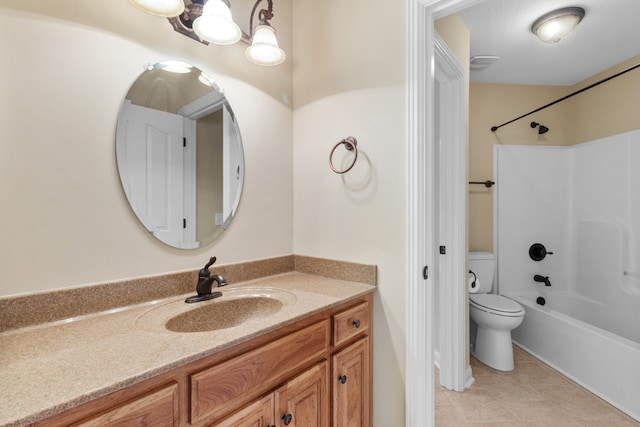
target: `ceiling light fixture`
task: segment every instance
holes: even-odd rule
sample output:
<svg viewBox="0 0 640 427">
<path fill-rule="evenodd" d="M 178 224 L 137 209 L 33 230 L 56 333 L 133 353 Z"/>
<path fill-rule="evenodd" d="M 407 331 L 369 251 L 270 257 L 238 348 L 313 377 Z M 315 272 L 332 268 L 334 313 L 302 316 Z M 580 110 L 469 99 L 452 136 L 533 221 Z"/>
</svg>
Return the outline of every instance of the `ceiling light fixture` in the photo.
<svg viewBox="0 0 640 427">
<path fill-rule="evenodd" d="M 567 7 L 550 12 L 537 19 L 531 26 L 531 31 L 538 36 L 540 40 L 546 43 L 556 43 L 570 35 L 585 16 L 585 10 L 580 7 Z"/>
<path fill-rule="evenodd" d="M 249 34 L 245 33 L 233 20 L 229 0 L 129 0 L 132 4 L 149 13 L 168 18 L 174 30 L 204 44 L 210 44 L 229 45 L 241 41 L 250 46 L 245 51 L 246 58 L 253 63 L 264 66 L 271 66 L 280 64 L 286 60 L 286 54 L 278 45 L 275 29 L 268 23 L 273 17 L 273 0 L 256 0 L 251 12 L 249 20 Z M 254 19 L 256 10 L 262 1 L 267 1 L 267 8 L 259 10 L 258 17 L 259 22 L 254 31 Z M 181 4 L 181 8 L 167 4 L 177 2 Z M 174 14 L 170 15 L 163 13 L 168 10 L 172 10 Z"/>
</svg>

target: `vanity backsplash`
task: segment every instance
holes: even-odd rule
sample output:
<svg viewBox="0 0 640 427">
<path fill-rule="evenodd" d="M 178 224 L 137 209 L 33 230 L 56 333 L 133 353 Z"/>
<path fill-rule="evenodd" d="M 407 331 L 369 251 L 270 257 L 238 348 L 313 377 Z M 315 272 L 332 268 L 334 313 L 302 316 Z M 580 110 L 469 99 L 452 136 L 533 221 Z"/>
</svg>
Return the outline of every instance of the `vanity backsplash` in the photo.
<svg viewBox="0 0 640 427">
<path fill-rule="evenodd" d="M 103 283 L 65 289 L 0 298 L 0 332 L 45 323 L 57 321 L 160 299 L 195 291 L 199 268 L 195 267 L 192 271 L 183 271 Z M 213 272 L 224 277 L 231 284 L 294 271 L 326 277 L 375 285 L 377 280 L 376 266 L 296 255 L 289 255 L 265 259 L 211 267 Z"/>
</svg>

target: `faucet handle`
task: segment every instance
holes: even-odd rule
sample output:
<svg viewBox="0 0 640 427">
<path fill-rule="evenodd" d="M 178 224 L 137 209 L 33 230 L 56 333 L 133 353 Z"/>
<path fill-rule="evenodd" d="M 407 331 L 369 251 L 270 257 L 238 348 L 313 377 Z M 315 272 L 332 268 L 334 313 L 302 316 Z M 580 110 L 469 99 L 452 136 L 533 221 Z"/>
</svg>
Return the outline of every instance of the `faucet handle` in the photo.
<svg viewBox="0 0 640 427">
<path fill-rule="evenodd" d="M 216 262 L 216 257 L 214 256 L 212 257 L 211 257 L 208 263 L 200 270 L 199 275 L 201 277 L 209 277 L 210 275 L 209 267 L 212 265 Z"/>
<path fill-rule="evenodd" d="M 212 256 L 209 261 L 204 267 L 204 269 L 209 269 L 209 267 L 215 263 L 217 259 L 216 256 Z"/>
</svg>

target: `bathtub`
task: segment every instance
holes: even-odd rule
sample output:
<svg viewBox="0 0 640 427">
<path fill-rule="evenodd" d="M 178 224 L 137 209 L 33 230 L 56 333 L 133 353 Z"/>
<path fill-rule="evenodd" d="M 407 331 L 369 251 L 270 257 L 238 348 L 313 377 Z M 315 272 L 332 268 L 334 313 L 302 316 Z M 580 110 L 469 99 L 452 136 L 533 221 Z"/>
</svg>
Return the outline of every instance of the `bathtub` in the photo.
<svg viewBox="0 0 640 427">
<path fill-rule="evenodd" d="M 512 331 L 512 337 L 515 344 L 527 351 L 635 419 L 640 421 L 640 344 L 622 336 L 589 324 L 599 322 L 611 326 L 611 319 L 601 319 L 598 313 L 602 313 L 603 304 L 569 292 L 546 292 L 545 295 L 524 293 L 508 293 L 504 295 L 519 302 L 525 308 L 526 314 L 522 325 Z M 541 296 L 545 298 L 545 306 L 539 305 L 535 300 Z M 595 315 L 597 322 L 589 320 L 590 315 Z"/>
</svg>

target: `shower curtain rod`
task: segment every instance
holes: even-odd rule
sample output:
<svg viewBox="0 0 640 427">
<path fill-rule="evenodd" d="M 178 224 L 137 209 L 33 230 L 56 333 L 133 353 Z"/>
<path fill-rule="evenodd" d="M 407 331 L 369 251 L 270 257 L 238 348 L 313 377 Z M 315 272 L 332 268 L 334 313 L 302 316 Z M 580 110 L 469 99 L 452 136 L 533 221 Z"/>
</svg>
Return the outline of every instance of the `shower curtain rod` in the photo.
<svg viewBox="0 0 640 427">
<path fill-rule="evenodd" d="M 640 67 L 640 63 L 632 66 L 609 77 L 603 79 L 588 86 L 584 88 L 574 92 L 554 101 L 536 109 L 530 112 L 504 123 L 498 126 L 493 126 L 490 131 L 494 132 L 501 127 L 502 127 L 525 117 L 549 107 L 567 99 L 592 88 L 613 79 L 633 70 Z"/>
</svg>

